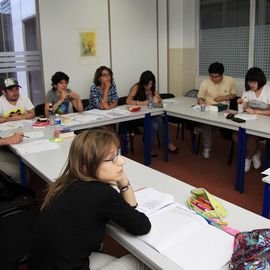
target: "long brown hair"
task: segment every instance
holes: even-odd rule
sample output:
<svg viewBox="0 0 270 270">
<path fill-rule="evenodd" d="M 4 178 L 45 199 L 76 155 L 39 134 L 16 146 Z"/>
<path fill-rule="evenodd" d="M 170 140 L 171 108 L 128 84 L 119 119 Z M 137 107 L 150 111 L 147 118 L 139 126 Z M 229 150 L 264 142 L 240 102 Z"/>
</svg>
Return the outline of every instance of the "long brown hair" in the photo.
<svg viewBox="0 0 270 270">
<path fill-rule="evenodd" d="M 42 210 L 47 207 L 50 203 L 55 197 L 60 195 L 63 191 L 73 183 L 79 180 L 83 180 L 88 181 L 92 179 L 98 179 L 98 170 L 100 165 L 104 160 L 114 146 L 118 148 L 119 146 L 119 141 L 117 137 L 114 133 L 107 130 L 88 130 L 77 135 L 73 141 L 71 145 L 65 168 L 60 176 L 50 186 L 47 193 L 42 206 L 41 209 Z"/>
</svg>

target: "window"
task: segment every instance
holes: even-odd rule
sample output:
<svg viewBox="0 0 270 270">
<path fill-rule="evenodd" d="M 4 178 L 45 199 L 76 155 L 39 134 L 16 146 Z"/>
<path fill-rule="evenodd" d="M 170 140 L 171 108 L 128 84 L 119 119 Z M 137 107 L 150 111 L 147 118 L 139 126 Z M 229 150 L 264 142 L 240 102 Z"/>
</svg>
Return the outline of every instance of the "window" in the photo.
<svg viewBox="0 0 270 270">
<path fill-rule="evenodd" d="M 270 64 L 269 66 L 270 58 L 270 45 L 269 47 L 270 41 L 270 0 L 258 0 L 260 1 L 256 1 L 255 34 L 254 43 L 254 66 L 260 67 L 265 73 L 266 77 L 270 80 Z"/>
<path fill-rule="evenodd" d="M 3 80 L 8 77 L 16 77 L 22 87 L 20 91 L 22 95 L 29 96 L 32 101 L 35 105 L 43 103 L 44 95 L 41 91 L 41 80 L 40 59 L 40 55 L 37 41 L 35 0 L 21 1 L 0 0 L 0 79 L 0 90 L 3 86 Z"/>
<path fill-rule="evenodd" d="M 249 0 L 229 0 L 225 1 L 217 0 L 200 0 L 200 23 L 199 46 L 199 75 L 208 75 L 208 68 L 211 63 L 218 61 L 223 63 L 225 68 L 225 73 L 234 77 L 243 77 L 245 74 L 248 67 L 249 37 L 249 9 L 250 7 Z"/>
<path fill-rule="evenodd" d="M 270 23 L 270 0 L 223 0 L 200 0 L 200 19 L 199 54 L 199 75 L 208 75 L 208 67 L 212 62 L 219 61 L 223 63 L 225 67 L 225 73 L 236 78 L 244 78 L 246 72 L 250 67 L 255 66 L 260 67 L 265 73 L 267 78 L 270 78 Z M 252 13 L 250 17 L 250 8 Z M 253 36 L 249 37 L 250 33 Z"/>
</svg>

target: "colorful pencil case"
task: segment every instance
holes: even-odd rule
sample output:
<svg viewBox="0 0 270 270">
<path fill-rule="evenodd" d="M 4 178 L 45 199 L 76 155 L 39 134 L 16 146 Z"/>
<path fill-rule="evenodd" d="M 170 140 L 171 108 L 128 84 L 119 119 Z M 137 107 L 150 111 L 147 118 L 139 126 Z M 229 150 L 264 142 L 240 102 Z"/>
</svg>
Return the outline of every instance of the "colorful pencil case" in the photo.
<svg viewBox="0 0 270 270">
<path fill-rule="evenodd" d="M 216 197 L 211 194 L 206 190 L 202 188 L 199 188 L 191 190 L 192 195 L 191 197 L 187 199 L 187 205 L 193 210 L 202 214 L 207 217 L 215 219 L 217 219 L 217 222 L 221 224 L 225 224 L 227 223 L 223 221 L 223 218 L 227 215 L 227 211 L 226 210 L 222 205 L 216 198 Z"/>
</svg>

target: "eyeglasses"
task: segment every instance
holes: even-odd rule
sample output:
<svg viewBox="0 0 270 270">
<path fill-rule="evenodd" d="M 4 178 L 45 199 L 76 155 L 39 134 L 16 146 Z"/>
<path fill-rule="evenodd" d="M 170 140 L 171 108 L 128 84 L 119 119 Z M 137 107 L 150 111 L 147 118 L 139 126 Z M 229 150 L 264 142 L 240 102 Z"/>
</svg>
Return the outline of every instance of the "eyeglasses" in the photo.
<svg viewBox="0 0 270 270">
<path fill-rule="evenodd" d="M 121 156 L 121 149 L 118 149 L 117 154 L 112 157 L 112 158 L 104 160 L 104 162 L 111 162 L 115 164 L 117 163 L 119 156 Z"/>
<path fill-rule="evenodd" d="M 107 77 L 112 75 L 108 73 L 104 73 L 100 75 L 103 77 Z"/>
<path fill-rule="evenodd" d="M 213 79 L 216 79 L 221 77 L 221 75 L 213 75 L 209 74 L 209 77 Z"/>
</svg>

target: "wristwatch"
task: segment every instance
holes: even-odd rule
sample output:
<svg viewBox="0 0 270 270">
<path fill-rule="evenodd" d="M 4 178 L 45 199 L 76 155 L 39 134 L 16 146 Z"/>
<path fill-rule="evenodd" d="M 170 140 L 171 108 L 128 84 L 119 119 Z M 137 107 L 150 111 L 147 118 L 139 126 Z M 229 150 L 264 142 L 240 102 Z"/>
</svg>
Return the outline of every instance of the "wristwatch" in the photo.
<svg viewBox="0 0 270 270">
<path fill-rule="evenodd" d="M 120 188 L 119 187 L 120 193 L 122 193 L 128 190 L 130 186 L 130 184 L 129 179 L 127 185 L 124 186 Z"/>
</svg>

